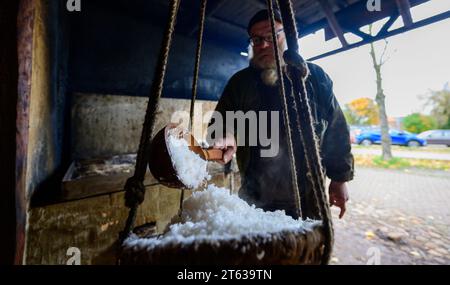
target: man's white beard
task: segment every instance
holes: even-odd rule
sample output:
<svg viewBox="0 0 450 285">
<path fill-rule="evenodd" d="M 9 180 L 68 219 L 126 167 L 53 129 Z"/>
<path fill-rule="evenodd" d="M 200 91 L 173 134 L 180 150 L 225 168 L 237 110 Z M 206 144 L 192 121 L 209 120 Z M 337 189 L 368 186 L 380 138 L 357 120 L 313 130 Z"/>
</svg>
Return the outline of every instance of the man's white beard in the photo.
<svg viewBox="0 0 450 285">
<path fill-rule="evenodd" d="M 270 68 L 266 69 L 263 69 L 260 76 L 264 84 L 270 86 L 275 86 L 277 83 L 279 78 L 278 75 L 276 68 Z"/>
<path fill-rule="evenodd" d="M 255 67 L 261 71 L 260 76 L 263 83 L 268 86 L 276 86 L 279 78 L 277 70 L 276 65 L 275 63 L 260 65 L 262 64 L 258 63 L 252 58 L 250 61 L 251 66 Z M 281 59 L 281 64 L 282 68 L 283 68 L 285 64 L 283 59 Z"/>
<path fill-rule="evenodd" d="M 261 79 L 264 84 L 268 86 L 276 86 L 279 78 L 275 62 L 266 64 L 258 63 L 253 56 L 253 52 L 250 46 L 249 48 L 249 52 L 250 64 L 254 67 L 260 70 L 261 70 Z M 284 52 L 287 48 L 286 43 L 285 43 L 280 46 L 280 51 Z M 285 61 L 281 55 L 280 62 L 282 69 L 283 69 L 285 65 Z"/>
</svg>

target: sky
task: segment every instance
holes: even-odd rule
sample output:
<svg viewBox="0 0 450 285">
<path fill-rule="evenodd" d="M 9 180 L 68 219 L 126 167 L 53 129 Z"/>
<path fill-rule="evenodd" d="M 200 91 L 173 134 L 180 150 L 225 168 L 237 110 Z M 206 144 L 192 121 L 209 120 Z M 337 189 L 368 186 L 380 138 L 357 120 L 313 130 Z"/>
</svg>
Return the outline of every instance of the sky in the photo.
<svg viewBox="0 0 450 285">
<path fill-rule="evenodd" d="M 386 108 L 389 117 L 401 117 L 416 112 L 429 113 L 429 109 L 424 109 L 424 100 L 418 96 L 429 94 L 429 90 L 441 90 L 447 82 L 450 82 L 450 18 L 439 22 L 388 38 L 388 47 L 385 55 L 389 58 L 382 68 L 383 87 L 386 97 Z M 341 106 L 357 98 L 364 97 L 375 99 L 376 90 L 375 75 L 370 54 L 370 44 L 314 61 L 328 73 L 334 82 L 334 92 Z M 300 40 L 300 52 L 305 59 L 341 46 L 337 38 L 324 43 L 324 35 L 321 31 Z M 413 20 L 416 21 L 450 10 L 450 0 L 432 0 L 427 3 L 418 6 L 411 9 Z M 376 50 L 380 55 L 384 47 L 384 41 L 379 41 L 374 44 Z M 346 33 L 347 41 L 352 42 L 361 38 Z M 393 28 L 402 26 L 401 16 L 394 24 Z M 374 29 L 380 28 L 387 19 L 374 24 Z"/>
</svg>

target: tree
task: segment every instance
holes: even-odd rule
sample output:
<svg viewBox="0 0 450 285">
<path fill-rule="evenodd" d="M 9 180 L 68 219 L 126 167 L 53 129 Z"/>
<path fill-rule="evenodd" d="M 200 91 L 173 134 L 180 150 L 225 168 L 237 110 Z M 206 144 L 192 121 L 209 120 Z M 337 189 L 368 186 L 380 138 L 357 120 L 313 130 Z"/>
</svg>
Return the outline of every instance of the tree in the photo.
<svg viewBox="0 0 450 285">
<path fill-rule="evenodd" d="M 436 91 L 430 91 L 430 94 L 426 103 L 427 106 L 431 107 L 431 114 L 436 120 L 438 128 L 446 129 L 450 129 L 450 89 L 447 83 L 442 90 Z"/>
<path fill-rule="evenodd" d="M 437 125 L 435 120 L 433 117 L 424 115 L 419 113 L 414 113 L 404 118 L 403 123 L 403 125 L 404 129 L 410 132 L 415 133 L 419 133 L 423 132 L 427 130 L 435 129 Z"/>
<path fill-rule="evenodd" d="M 383 58 L 387 49 L 388 43 L 385 39 L 385 44 L 384 49 L 381 55 L 378 60 L 375 51 L 374 42 L 370 43 L 370 55 L 372 59 L 373 65 L 376 75 L 376 79 L 377 91 L 375 100 L 378 106 L 379 110 L 379 114 L 381 134 L 382 154 L 383 160 L 388 160 L 392 159 L 391 144 L 391 139 L 389 133 L 389 128 L 388 121 L 385 104 L 385 95 L 382 86 L 381 66 L 387 61 Z M 372 25 L 369 25 L 369 32 L 372 36 Z"/>
<path fill-rule="evenodd" d="M 378 107 L 372 99 L 368 98 L 358 98 L 345 105 L 344 110 L 344 114 L 349 124 L 358 125 L 377 125 L 379 122 L 379 112 Z"/>
<path fill-rule="evenodd" d="M 361 125 L 361 118 L 357 116 L 355 112 L 354 112 L 350 109 L 349 109 L 347 104 L 346 104 L 343 109 L 343 112 L 347 122 L 350 125 Z"/>
</svg>

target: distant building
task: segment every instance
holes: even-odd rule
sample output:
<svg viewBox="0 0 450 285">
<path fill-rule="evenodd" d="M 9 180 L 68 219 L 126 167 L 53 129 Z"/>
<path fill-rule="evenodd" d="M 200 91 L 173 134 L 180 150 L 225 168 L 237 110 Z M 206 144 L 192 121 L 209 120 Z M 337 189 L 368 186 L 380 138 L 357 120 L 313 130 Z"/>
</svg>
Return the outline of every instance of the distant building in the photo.
<svg viewBox="0 0 450 285">
<path fill-rule="evenodd" d="M 388 120 L 389 127 L 395 129 L 401 130 L 404 128 L 402 127 L 403 123 L 404 117 L 389 117 Z"/>
</svg>

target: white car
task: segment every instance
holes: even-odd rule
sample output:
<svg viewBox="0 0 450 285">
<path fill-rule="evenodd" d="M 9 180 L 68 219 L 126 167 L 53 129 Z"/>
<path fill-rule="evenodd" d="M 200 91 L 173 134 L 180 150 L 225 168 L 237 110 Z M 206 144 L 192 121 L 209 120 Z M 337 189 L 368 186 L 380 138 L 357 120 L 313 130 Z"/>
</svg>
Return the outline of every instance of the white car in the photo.
<svg viewBox="0 0 450 285">
<path fill-rule="evenodd" d="M 450 148 L 450 130 L 428 130 L 430 131 L 426 131 L 419 134 L 418 137 L 426 140 L 428 145 L 429 144 L 433 144 L 446 145 Z"/>
</svg>

